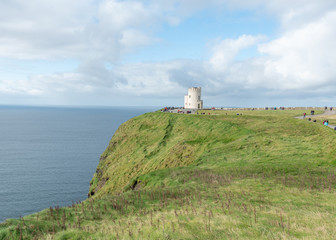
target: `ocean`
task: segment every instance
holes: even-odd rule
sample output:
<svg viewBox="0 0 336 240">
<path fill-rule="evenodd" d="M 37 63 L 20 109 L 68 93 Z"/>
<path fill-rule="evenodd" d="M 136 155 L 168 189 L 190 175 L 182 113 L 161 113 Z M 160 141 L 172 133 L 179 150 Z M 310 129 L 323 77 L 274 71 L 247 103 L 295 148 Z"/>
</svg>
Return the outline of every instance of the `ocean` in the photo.
<svg viewBox="0 0 336 240">
<path fill-rule="evenodd" d="M 77 201 L 86 199 L 89 188 L 89 183 L 93 176 L 101 154 L 105 149 L 114 133 L 120 124 L 135 116 L 158 109 L 151 107 L 75 108 L 47 107 L 26 107 L 0 106 L 0 223 L 9 218 L 16 218 L 42 210 L 51 206 L 67 206 Z"/>
</svg>

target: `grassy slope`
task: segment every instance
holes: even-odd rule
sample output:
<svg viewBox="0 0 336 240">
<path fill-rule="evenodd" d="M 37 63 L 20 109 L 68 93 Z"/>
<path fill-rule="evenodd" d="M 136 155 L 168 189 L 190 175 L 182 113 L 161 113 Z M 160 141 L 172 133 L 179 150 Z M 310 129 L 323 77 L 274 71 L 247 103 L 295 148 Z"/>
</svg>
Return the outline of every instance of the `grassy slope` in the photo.
<svg viewBox="0 0 336 240">
<path fill-rule="evenodd" d="M 237 238 L 241 239 L 262 238 L 266 239 L 295 238 L 330 239 L 335 238 L 336 202 L 336 135 L 333 130 L 311 122 L 294 119 L 294 115 L 301 115 L 304 111 L 247 111 L 237 117 L 236 112 L 211 111 L 211 115 L 181 115 L 165 113 L 149 113 L 132 119 L 120 126 L 103 155 L 91 183 L 90 192 L 93 196 L 83 203 L 79 203 L 67 208 L 53 208 L 26 217 L 22 220 L 9 220 L 0 226 L 0 239 L 21 239 L 38 238 L 61 239 L 79 239 L 83 238 L 100 239 L 222 239 Z"/>
</svg>

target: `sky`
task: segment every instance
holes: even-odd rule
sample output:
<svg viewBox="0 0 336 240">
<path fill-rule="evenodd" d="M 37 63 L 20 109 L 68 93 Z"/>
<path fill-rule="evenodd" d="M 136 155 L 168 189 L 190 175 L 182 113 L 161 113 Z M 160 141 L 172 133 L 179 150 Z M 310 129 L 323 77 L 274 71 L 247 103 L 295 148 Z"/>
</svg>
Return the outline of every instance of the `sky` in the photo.
<svg viewBox="0 0 336 240">
<path fill-rule="evenodd" d="M 201 86 L 205 106 L 230 107 L 301 106 L 336 106 L 336 0 L 330 0 L 176 0 L 0 0 L 0 105 L 50 105 L 89 106 L 182 106 L 188 87 Z"/>
</svg>

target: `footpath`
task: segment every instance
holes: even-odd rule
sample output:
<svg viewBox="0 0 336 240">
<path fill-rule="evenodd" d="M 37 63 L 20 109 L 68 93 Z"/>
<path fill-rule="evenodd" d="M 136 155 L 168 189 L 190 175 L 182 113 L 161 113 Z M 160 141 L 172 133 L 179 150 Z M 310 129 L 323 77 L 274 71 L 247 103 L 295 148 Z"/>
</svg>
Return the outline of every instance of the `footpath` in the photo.
<svg viewBox="0 0 336 240">
<path fill-rule="evenodd" d="M 336 111 L 334 111 L 326 110 L 324 113 L 316 115 L 306 115 L 306 117 L 302 116 L 297 117 L 295 118 L 301 119 L 305 119 L 310 117 L 325 116 L 332 115 L 336 115 Z M 334 125 L 329 124 L 328 127 L 329 127 L 333 129 L 335 129 L 336 126 Z"/>
</svg>

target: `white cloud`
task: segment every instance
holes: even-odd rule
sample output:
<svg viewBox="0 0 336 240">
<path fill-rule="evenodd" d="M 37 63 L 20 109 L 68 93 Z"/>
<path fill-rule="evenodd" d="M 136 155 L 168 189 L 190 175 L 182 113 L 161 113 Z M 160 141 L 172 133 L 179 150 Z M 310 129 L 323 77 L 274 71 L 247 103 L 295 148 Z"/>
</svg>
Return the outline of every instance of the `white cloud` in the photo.
<svg viewBox="0 0 336 240">
<path fill-rule="evenodd" d="M 121 29 L 140 26 L 144 24 L 151 24 L 153 17 L 153 13 L 145 7 L 143 3 L 134 1 L 121 1 L 105 0 L 99 5 L 98 16 L 99 21 L 113 29 Z"/>
<path fill-rule="evenodd" d="M 336 48 L 334 41 L 336 38 L 336 31 L 335 27 L 336 21 L 336 11 L 332 11 L 327 13 L 322 17 L 316 21 L 308 23 L 300 28 L 286 32 L 281 37 L 270 42 L 259 46 L 260 52 L 269 56 L 265 63 L 265 76 L 274 81 L 278 89 L 302 89 L 322 86 L 334 80 L 336 76 Z"/>
<path fill-rule="evenodd" d="M 83 42 L 78 40 L 83 37 L 83 22 L 86 23 L 90 21 L 90 6 L 89 1 L 84 1 L 76 0 L 71 2 L 63 0 L 55 2 L 37 0 L 29 1 L 0 1 L 0 56 L 22 59 L 32 59 L 59 58 L 64 58 L 77 56 L 78 52 L 85 49 Z"/>
<path fill-rule="evenodd" d="M 336 38 L 336 2 L 332 0 L 317 1 L 313 0 L 274 1 L 260 0 L 239 0 L 235 1 L 221 0 L 179 0 L 143 1 L 127 0 L 123 1 L 111 0 L 92 1 L 88 0 L 65 0 L 53 1 L 33 0 L 27 1 L 0 1 L 0 57 L 7 57 L 17 59 L 75 59 L 81 63 L 75 72 L 51 74 L 37 74 L 24 80 L 0 80 L 0 93 L 8 95 L 51 96 L 70 96 L 74 93 L 85 98 L 89 93 L 92 98 L 105 94 L 112 97 L 118 94 L 123 94 L 130 98 L 138 96 L 149 96 L 155 98 L 180 96 L 184 94 L 185 88 L 194 85 L 201 85 L 209 94 L 227 96 L 234 98 L 267 96 L 292 97 L 303 96 L 307 93 L 312 96 L 332 97 L 336 89 L 336 48 L 334 42 Z M 213 42 L 209 59 L 204 61 L 196 60 L 174 60 L 165 62 L 149 63 L 120 64 L 119 60 L 126 54 L 146 45 L 159 41 L 155 34 L 162 24 L 170 24 L 177 25 L 189 16 L 202 9 L 213 8 L 247 9 L 275 16 L 281 25 L 276 38 L 271 39 L 260 35 L 242 35 L 236 38 L 219 39 Z M 236 57 L 243 50 L 252 47 L 257 48 L 262 55 L 238 61 Z"/>
<path fill-rule="evenodd" d="M 157 16 L 155 12 L 140 2 L 128 1 L 107 0 L 95 2 L 90 0 L 58 1 L 48 1 L 38 0 L 24 1 L 0 1 L 0 56 L 5 57 L 21 59 L 66 59 L 70 58 L 81 59 L 85 58 L 106 59 L 110 61 L 118 60 L 123 53 L 130 51 L 134 48 L 152 43 L 153 40 L 151 35 L 150 26 L 156 24 Z M 135 33 L 140 37 L 141 41 L 137 42 L 129 40 Z"/>
<path fill-rule="evenodd" d="M 218 71 L 222 72 L 228 69 L 234 60 L 234 59 L 238 54 L 240 51 L 244 49 L 255 45 L 263 39 L 264 39 L 264 36 L 259 36 L 243 35 L 236 39 L 225 39 L 218 43 L 212 47 L 212 56 L 210 60 L 210 64 L 212 68 L 216 71 Z"/>
</svg>

